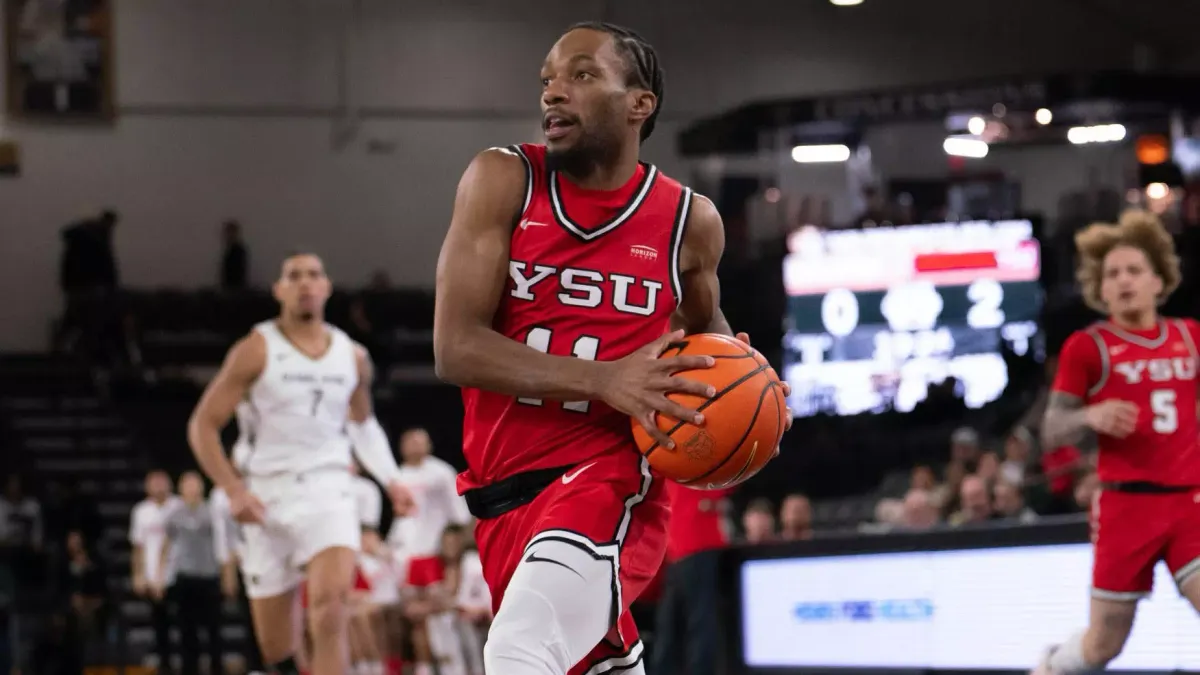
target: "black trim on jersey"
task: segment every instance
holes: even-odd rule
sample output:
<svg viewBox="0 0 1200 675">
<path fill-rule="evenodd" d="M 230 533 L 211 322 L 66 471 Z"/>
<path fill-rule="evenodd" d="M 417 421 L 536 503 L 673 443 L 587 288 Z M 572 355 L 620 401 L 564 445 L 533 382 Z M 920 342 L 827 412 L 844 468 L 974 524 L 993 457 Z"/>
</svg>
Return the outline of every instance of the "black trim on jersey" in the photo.
<svg viewBox="0 0 1200 675">
<path fill-rule="evenodd" d="M 532 199 L 534 178 L 532 162 L 518 144 L 513 144 L 504 149 L 516 154 L 522 161 L 524 166 L 526 179 L 524 199 L 521 209 L 514 219 L 513 224 L 513 230 L 516 230 L 528 209 Z"/>
<path fill-rule="evenodd" d="M 606 221 L 589 228 L 580 225 L 571 220 L 566 212 L 566 207 L 559 193 L 558 184 L 558 172 L 548 172 L 547 182 L 554 219 L 564 230 L 581 241 L 587 242 L 597 238 L 621 225 L 634 215 L 643 203 L 653 187 L 659 174 L 658 169 L 653 165 L 640 161 L 645 170 L 643 177 L 630 201 L 622 208 L 621 212 Z"/>
<path fill-rule="evenodd" d="M 677 302 L 677 307 L 682 304 L 683 296 L 680 261 L 682 252 L 682 245 L 687 229 L 687 222 L 690 212 L 690 208 L 694 192 L 689 188 L 684 188 L 676 214 L 671 236 L 670 267 L 670 278 Z"/>
<path fill-rule="evenodd" d="M 584 675 L 588 675 L 595 668 L 607 662 L 623 659 L 628 657 L 640 646 L 642 650 L 634 660 L 630 664 L 612 666 L 612 667 L 604 670 L 598 671 L 597 675 L 628 670 L 636 666 L 644 660 L 645 652 L 645 647 L 643 642 L 640 638 L 633 643 L 626 650 L 621 653 L 610 656 L 605 656 L 588 663 L 584 671 Z M 623 648 L 623 645 L 617 646 L 607 641 L 607 635 L 605 641 L 608 645 L 619 649 Z"/>
</svg>

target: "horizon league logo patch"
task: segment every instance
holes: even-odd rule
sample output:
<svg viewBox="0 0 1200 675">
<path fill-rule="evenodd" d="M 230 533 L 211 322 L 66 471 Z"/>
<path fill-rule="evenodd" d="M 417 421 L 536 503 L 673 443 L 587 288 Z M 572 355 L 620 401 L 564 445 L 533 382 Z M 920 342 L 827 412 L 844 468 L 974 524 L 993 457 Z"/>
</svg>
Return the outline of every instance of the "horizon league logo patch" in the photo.
<svg viewBox="0 0 1200 675">
<path fill-rule="evenodd" d="M 930 599 L 893 599 L 880 601 L 858 600 L 835 602 L 805 602 L 796 604 L 793 614 L 796 619 L 804 623 L 847 621 L 853 622 L 888 621 L 898 622 L 909 621 L 923 621 L 931 619 L 934 613 L 934 605 Z"/>
</svg>

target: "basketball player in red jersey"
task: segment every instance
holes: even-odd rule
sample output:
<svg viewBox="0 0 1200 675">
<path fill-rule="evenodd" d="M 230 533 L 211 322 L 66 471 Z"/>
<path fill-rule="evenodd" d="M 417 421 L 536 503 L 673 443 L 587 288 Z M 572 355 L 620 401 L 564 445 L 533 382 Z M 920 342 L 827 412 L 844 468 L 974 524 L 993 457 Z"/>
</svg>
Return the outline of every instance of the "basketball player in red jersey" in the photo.
<svg viewBox="0 0 1200 675">
<path fill-rule="evenodd" d="M 678 371 L 711 366 L 710 356 L 656 359 L 665 346 L 688 332 L 732 333 L 720 310 L 716 269 L 724 247 L 723 225 L 713 204 L 639 160 L 640 143 L 652 133 L 662 97 L 663 77 L 654 49 L 633 32 L 604 23 L 576 24 L 553 46 L 540 71 L 546 144 L 488 150 L 475 157 L 459 184 L 452 222 L 439 259 L 434 339 L 439 376 L 464 388 L 464 452 L 469 467 L 458 484 L 478 522 L 476 538 L 496 612 L 485 649 L 485 671 L 505 675 L 597 675 L 619 669 L 642 674 L 642 646 L 627 609 L 653 577 L 663 559 L 668 509 L 662 484 L 633 446 L 629 415 L 670 448 L 671 440 L 656 430 L 655 414 L 702 424 L 704 417 L 665 398 L 670 391 L 713 396 L 710 386 L 676 376 Z"/>
<path fill-rule="evenodd" d="M 1095 224 L 1078 234 L 1079 278 L 1086 303 L 1108 314 L 1110 319 L 1073 334 L 1064 345 L 1042 429 L 1044 449 L 1077 443 L 1086 432 L 1098 434 L 1100 491 L 1093 504 L 1093 538 L 1095 549 L 1089 627 L 1048 652 L 1036 672 L 1067 675 L 1104 668 L 1123 648 L 1133 624 L 1137 601 L 1150 594 L 1156 562 L 1164 559 L 1183 595 L 1200 610 L 1200 537 L 1200 453 L 1197 418 L 1197 345 L 1200 340 L 1200 326 L 1194 321 L 1159 317 L 1157 308 L 1180 283 L 1179 261 L 1171 238 L 1155 216 L 1135 210 L 1124 214 L 1118 225 Z"/>
</svg>

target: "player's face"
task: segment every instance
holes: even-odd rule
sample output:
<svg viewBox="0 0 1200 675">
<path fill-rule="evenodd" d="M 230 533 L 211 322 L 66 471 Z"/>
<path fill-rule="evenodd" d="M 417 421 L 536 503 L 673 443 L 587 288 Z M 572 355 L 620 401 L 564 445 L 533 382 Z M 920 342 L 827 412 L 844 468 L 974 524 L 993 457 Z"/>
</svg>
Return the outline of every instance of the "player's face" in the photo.
<svg viewBox="0 0 1200 675">
<path fill-rule="evenodd" d="M 311 321 L 321 314 L 331 291 L 331 284 L 325 273 L 322 261 L 316 255 L 296 255 L 284 261 L 280 279 L 275 282 L 273 290 L 275 298 L 282 306 L 284 313 L 302 321 Z"/>
<path fill-rule="evenodd" d="M 145 483 L 145 489 L 148 496 L 153 499 L 164 499 L 170 492 L 170 481 L 166 474 L 161 472 L 153 472 L 147 476 Z"/>
<path fill-rule="evenodd" d="M 407 432 L 402 436 L 400 444 L 400 450 L 403 461 L 408 462 L 418 462 L 431 453 L 432 449 L 432 442 L 427 432 L 422 429 L 415 429 Z"/>
<path fill-rule="evenodd" d="M 462 556 L 464 545 L 462 535 L 457 532 L 452 531 L 443 533 L 441 545 L 443 557 L 452 560 L 457 560 Z"/>
<path fill-rule="evenodd" d="M 586 29 L 569 31 L 556 43 L 546 58 L 541 71 L 543 124 L 549 160 L 567 171 L 579 171 L 578 165 L 589 166 L 605 160 L 619 151 L 624 138 L 633 129 L 630 125 L 640 98 L 649 93 L 644 90 L 627 88 L 626 64 L 617 52 L 611 36 L 603 32 Z"/>
<path fill-rule="evenodd" d="M 180 495 L 185 501 L 192 502 L 196 502 L 202 500 L 204 491 L 204 486 L 202 481 L 199 476 L 193 473 L 187 473 L 180 478 L 179 485 L 179 491 Z"/>
<path fill-rule="evenodd" d="M 1163 289 L 1163 281 L 1154 270 L 1146 254 L 1138 248 L 1127 246 L 1117 246 L 1110 251 L 1103 261 L 1101 287 L 1101 298 L 1113 315 L 1118 316 L 1146 315 L 1154 312 L 1157 305 L 1157 300 Z"/>
</svg>

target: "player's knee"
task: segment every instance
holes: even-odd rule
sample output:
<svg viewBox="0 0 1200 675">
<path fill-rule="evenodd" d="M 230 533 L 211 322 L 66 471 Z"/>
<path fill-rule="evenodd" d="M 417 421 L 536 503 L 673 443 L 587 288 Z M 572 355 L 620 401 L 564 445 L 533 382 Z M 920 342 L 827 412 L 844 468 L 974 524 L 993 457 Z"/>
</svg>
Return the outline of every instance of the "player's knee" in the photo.
<svg viewBox="0 0 1200 675">
<path fill-rule="evenodd" d="M 551 603 L 535 591 L 509 588 L 506 592 L 502 607 L 491 627 L 484 648 L 484 671 L 490 673 L 511 673 L 515 675 L 554 674 L 566 673 L 573 664 Z"/>
<path fill-rule="evenodd" d="M 514 573 L 490 629 L 485 651 L 485 671 L 490 672 L 540 672 L 563 673 L 589 653 L 605 636 L 613 619 L 612 562 L 584 548 L 559 540 L 544 540 L 536 543 L 526 551 L 525 558 Z"/>
<path fill-rule="evenodd" d="M 310 627 L 314 634 L 323 636 L 339 634 L 347 624 L 349 611 L 346 593 L 335 590 L 322 590 L 310 594 L 309 599 Z"/>
</svg>

